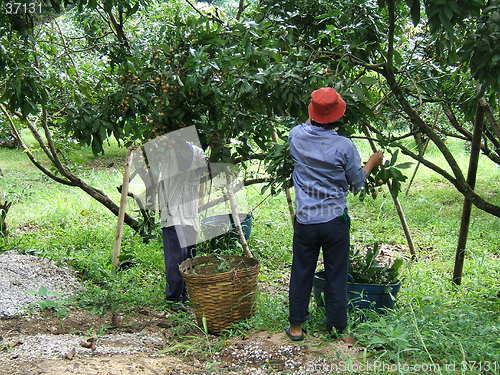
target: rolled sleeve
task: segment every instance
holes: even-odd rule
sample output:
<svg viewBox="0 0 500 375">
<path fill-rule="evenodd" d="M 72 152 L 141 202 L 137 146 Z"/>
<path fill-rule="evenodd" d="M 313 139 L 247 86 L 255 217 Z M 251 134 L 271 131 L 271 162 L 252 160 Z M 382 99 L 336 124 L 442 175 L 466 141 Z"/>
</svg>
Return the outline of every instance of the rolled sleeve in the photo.
<svg viewBox="0 0 500 375">
<path fill-rule="evenodd" d="M 361 163 L 361 159 L 358 151 L 353 143 L 349 142 L 351 147 L 347 150 L 346 157 L 346 162 L 345 173 L 347 182 L 349 185 L 351 192 L 356 193 L 360 191 L 365 185 L 367 173 L 362 169 Z"/>
</svg>

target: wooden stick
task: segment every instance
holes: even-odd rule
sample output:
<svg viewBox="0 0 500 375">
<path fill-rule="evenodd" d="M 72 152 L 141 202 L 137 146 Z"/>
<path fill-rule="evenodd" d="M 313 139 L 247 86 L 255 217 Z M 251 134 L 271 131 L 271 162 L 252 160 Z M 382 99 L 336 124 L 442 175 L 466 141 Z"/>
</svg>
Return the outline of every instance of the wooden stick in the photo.
<svg viewBox="0 0 500 375">
<path fill-rule="evenodd" d="M 285 188 L 285 193 L 287 201 L 289 213 L 292 224 L 292 226 L 294 225 L 295 215 L 293 204 L 293 202 L 291 196 L 290 188 Z M 278 143 L 277 136 L 277 134 L 275 130 L 273 130 L 272 135 L 273 142 L 276 144 Z"/>
<path fill-rule="evenodd" d="M 415 168 L 412 176 L 406 190 L 405 195 L 407 196 L 408 194 L 414 179 L 421 163 L 419 159 Z M 427 147 L 429 143 L 430 138 L 427 138 L 426 142 L 423 148 L 420 153 L 419 157 L 423 157 L 425 153 Z"/>
<path fill-rule="evenodd" d="M 240 241 L 247 257 L 254 257 L 249 247 L 244 235 L 240 220 L 239 213 L 236 201 L 232 187 L 232 179 L 229 171 L 226 171 L 226 176 L 227 188 L 231 209 L 233 220 L 236 227 L 239 235 Z"/>
<path fill-rule="evenodd" d="M 290 217 L 292 223 L 292 227 L 294 224 L 295 215 L 293 203 L 291 196 L 290 188 L 286 188 L 285 191 L 285 193 L 287 201 Z"/>
<path fill-rule="evenodd" d="M 405 193 L 406 197 L 408 194 L 411 186 L 418 170 L 421 163 L 419 159 L 416 166 Z M 428 137 L 423 147 L 419 152 L 419 156 L 421 159 L 424 155 L 428 146 L 430 139 Z M 433 124 L 433 129 L 436 125 L 439 117 L 439 111 L 436 111 Z"/>
<path fill-rule="evenodd" d="M 392 187 L 390 181 L 388 181 L 387 184 L 397 212 L 405 235 L 410 252 L 412 256 L 412 259 L 416 259 L 416 254 L 414 245 L 412 237 L 407 223 L 403 209 L 400 203 L 398 198 L 392 191 Z M 371 136 L 368 127 L 365 125 L 363 125 L 363 130 L 367 137 L 371 138 Z M 369 139 L 369 142 L 373 152 L 376 152 L 377 150 L 376 146 L 373 140 Z"/>
<path fill-rule="evenodd" d="M 118 218 L 114 242 L 112 262 L 113 266 L 118 267 L 119 265 L 119 259 L 121 248 L 121 244 L 125 211 L 129 186 L 129 182 L 130 166 L 132 154 L 132 150 L 129 150 L 126 161 L 121 192 L 121 196 L 119 210 Z"/>
</svg>

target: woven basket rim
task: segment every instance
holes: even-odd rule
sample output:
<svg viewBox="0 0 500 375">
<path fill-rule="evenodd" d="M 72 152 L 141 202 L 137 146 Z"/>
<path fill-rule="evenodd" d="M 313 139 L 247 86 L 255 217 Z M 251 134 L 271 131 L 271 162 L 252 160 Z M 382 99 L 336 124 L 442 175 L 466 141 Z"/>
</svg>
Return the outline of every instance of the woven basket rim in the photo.
<svg viewBox="0 0 500 375">
<path fill-rule="evenodd" d="M 238 278 L 245 275 L 258 272 L 260 264 L 258 260 L 255 258 L 237 255 L 211 255 L 207 256 L 203 256 L 187 259 L 180 264 L 179 267 L 180 272 L 183 278 L 192 282 L 199 283 L 209 283 L 231 279 Z M 231 259 L 240 259 L 245 262 L 245 266 L 229 270 L 229 271 L 212 274 L 194 274 L 187 271 L 198 264 L 207 263 L 212 260 L 217 260 L 218 258 Z"/>
</svg>

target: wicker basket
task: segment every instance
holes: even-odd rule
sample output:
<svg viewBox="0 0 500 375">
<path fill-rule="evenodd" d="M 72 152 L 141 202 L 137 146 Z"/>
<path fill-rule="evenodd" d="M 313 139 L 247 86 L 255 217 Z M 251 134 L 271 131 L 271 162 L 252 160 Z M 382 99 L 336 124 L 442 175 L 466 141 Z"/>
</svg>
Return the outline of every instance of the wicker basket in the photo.
<svg viewBox="0 0 500 375">
<path fill-rule="evenodd" d="M 199 326 L 203 324 L 203 316 L 206 320 L 208 331 L 215 334 L 230 326 L 234 322 L 247 318 L 254 313 L 257 281 L 257 277 L 259 270 L 259 263 L 256 259 L 242 256 L 204 256 L 188 259 L 181 263 L 179 268 L 186 285 Z M 226 272 L 218 272 L 218 268 L 223 262 L 227 264 L 230 271 Z"/>
</svg>

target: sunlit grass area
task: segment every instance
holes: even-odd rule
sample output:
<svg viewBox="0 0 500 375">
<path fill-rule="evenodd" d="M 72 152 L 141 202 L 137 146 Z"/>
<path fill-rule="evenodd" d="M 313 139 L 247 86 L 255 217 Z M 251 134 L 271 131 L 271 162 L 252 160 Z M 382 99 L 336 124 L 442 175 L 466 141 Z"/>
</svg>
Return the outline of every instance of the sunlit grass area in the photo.
<svg viewBox="0 0 500 375">
<path fill-rule="evenodd" d="M 382 315 L 351 313 L 349 331 L 368 352 L 369 356 L 395 362 L 430 362 L 495 361 L 499 353 L 498 331 L 498 260 L 500 245 L 500 220 L 477 209 L 473 209 L 464 270 L 463 286 L 458 287 L 451 283 L 452 271 L 463 198 L 447 181 L 421 165 L 408 195 L 403 192 L 399 195 L 417 248 L 418 261 L 410 262 L 407 251 L 402 253 L 407 258 L 403 273 L 403 284 L 395 310 Z M 164 284 L 162 247 L 160 238 L 145 243 L 129 229 L 125 228 L 123 251 L 135 261 L 135 266 L 116 274 L 112 274 L 110 264 L 116 217 L 80 189 L 57 184 L 36 170 L 20 150 L 0 150 L 0 166 L 5 176 L 0 179 L 0 191 L 14 204 L 7 218 L 11 235 L 0 242 L 0 251 L 16 249 L 67 262 L 77 269 L 86 287 L 75 304 L 99 312 L 113 308 L 128 312 L 145 305 L 162 310 Z M 254 224 L 250 241 L 251 248 L 261 262 L 260 288 L 257 315 L 224 334 L 233 335 L 250 329 L 281 330 L 287 323 L 287 301 L 286 276 L 290 273 L 292 228 L 284 194 L 268 198 L 262 202 L 261 186 L 252 186 L 247 189 L 248 204 L 254 216 Z M 353 219 L 351 238 L 353 242 L 370 243 L 377 241 L 405 246 L 405 239 L 390 195 L 384 190 L 375 200 L 368 198 L 362 202 L 355 196 L 349 197 L 350 213 Z M 116 187 L 121 184 L 121 173 L 126 150 L 112 143 L 103 157 L 96 157 L 86 148 L 73 150 L 69 165 L 88 183 L 104 191 L 118 203 L 119 197 Z M 484 157 L 480 158 L 477 192 L 494 203 L 500 204 L 499 167 Z M 468 153 L 461 142 L 453 142 L 449 145 L 465 174 L 467 169 Z M 312 303 L 311 329 L 321 336 L 322 310 Z M 443 167 L 445 163 L 437 150 L 429 147 L 426 155 L 433 162 Z M 364 161 L 369 157 L 370 149 L 364 140 L 355 140 Z M 415 166 L 404 171 L 409 177 Z M 399 161 L 410 161 L 402 155 Z M 134 204 L 130 202 L 129 209 L 134 210 Z M 189 315 L 178 319 L 190 320 Z"/>
</svg>

